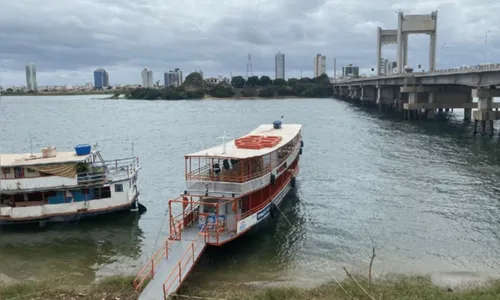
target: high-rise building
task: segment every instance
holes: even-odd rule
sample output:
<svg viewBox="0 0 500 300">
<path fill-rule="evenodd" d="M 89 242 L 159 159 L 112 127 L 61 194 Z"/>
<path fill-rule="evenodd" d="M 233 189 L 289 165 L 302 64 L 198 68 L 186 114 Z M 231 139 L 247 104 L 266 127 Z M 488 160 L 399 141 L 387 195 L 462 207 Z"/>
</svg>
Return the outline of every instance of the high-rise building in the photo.
<svg viewBox="0 0 500 300">
<path fill-rule="evenodd" d="M 347 65 L 349 66 L 343 67 L 342 68 L 342 75 L 343 77 L 347 77 L 358 78 L 359 76 L 359 68 L 358 66 L 354 66 L 351 64 Z"/>
<path fill-rule="evenodd" d="M 141 73 L 142 82 L 142 86 L 146 88 L 152 88 L 154 84 L 153 78 L 153 74 L 152 70 L 147 70 L 147 68 L 145 68 Z"/>
<path fill-rule="evenodd" d="M 26 72 L 27 91 L 33 90 L 31 91 L 37 91 L 37 85 L 36 72 L 36 68 L 34 63 L 30 63 L 25 66 Z"/>
<path fill-rule="evenodd" d="M 326 74 L 326 56 L 319 54 L 317 54 L 314 60 L 314 76 L 315 78 L 320 76 L 324 74 Z"/>
<path fill-rule="evenodd" d="M 183 78 L 182 71 L 178 68 L 169 71 L 164 73 L 164 83 L 165 87 L 177 87 L 181 86 L 183 82 Z"/>
<path fill-rule="evenodd" d="M 164 86 L 167 87 L 174 87 L 178 86 L 176 84 L 177 80 L 176 79 L 176 75 L 174 71 L 170 70 L 170 71 L 164 73 Z"/>
<path fill-rule="evenodd" d="M 100 89 L 107 88 L 109 85 L 109 76 L 107 71 L 101 68 L 94 70 L 94 88 L 96 89 Z"/>
<path fill-rule="evenodd" d="M 275 56 L 275 79 L 285 79 L 285 55 L 282 53 L 277 53 Z"/>
</svg>

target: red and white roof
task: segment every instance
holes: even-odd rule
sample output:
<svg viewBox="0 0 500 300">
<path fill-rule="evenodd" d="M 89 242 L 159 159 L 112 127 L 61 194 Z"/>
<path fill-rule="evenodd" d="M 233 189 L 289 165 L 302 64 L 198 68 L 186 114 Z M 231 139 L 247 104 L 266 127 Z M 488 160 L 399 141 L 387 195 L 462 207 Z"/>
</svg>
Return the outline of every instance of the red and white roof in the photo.
<svg viewBox="0 0 500 300">
<path fill-rule="evenodd" d="M 195 153 L 187 154 L 186 157 L 213 157 L 230 158 L 241 159 L 258 156 L 262 156 L 272 152 L 277 149 L 285 145 L 299 134 L 302 127 L 300 124 L 282 124 L 280 129 L 274 129 L 273 124 L 265 124 L 260 126 L 245 136 L 253 135 L 262 136 L 277 136 L 281 137 L 281 141 L 275 146 L 270 148 L 254 149 L 245 149 L 237 148 L 235 144 L 235 140 L 226 141 L 225 152 L 223 151 L 224 149 L 223 144 L 200 151 Z"/>
</svg>

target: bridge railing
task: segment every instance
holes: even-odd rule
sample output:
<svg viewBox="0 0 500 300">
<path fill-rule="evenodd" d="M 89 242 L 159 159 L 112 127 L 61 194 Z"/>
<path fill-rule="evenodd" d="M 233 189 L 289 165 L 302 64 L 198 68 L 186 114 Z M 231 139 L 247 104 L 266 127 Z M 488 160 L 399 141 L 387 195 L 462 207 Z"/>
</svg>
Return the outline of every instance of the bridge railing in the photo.
<svg viewBox="0 0 500 300">
<path fill-rule="evenodd" d="M 467 73 L 481 72 L 492 71 L 500 71 L 500 64 L 488 64 L 486 65 L 480 65 L 467 67 L 463 67 L 444 69 L 437 70 L 425 72 L 401 73 L 395 73 L 387 75 L 365 77 L 337 79 L 333 81 L 334 84 L 338 83 L 349 82 L 354 80 L 359 81 L 375 79 L 382 78 L 396 78 L 411 74 L 421 76 L 439 74 Z"/>
</svg>

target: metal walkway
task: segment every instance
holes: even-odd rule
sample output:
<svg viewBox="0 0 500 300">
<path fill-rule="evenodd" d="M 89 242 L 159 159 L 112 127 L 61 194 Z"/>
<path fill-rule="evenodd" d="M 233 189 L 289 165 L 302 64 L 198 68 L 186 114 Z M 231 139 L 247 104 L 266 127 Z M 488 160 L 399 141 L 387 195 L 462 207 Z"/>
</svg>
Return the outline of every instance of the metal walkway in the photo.
<svg viewBox="0 0 500 300">
<path fill-rule="evenodd" d="M 182 229 L 182 236 L 181 240 L 171 240 L 168 249 L 168 255 L 163 256 L 156 264 L 153 278 L 139 296 L 138 300 L 156 300 L 163 299 L 167 296 L 176 292 L 188 275 L 191 270 L 194 266 L 206 247 L 205 235 L 195 226 Z"/>
</svg>

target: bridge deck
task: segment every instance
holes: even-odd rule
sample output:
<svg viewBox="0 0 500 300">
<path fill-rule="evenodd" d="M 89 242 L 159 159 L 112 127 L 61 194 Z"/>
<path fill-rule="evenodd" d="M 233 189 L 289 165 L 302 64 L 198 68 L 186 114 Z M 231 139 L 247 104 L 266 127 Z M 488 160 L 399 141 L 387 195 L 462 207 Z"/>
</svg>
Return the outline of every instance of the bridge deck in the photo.
<svg viewBox="0 0 500 300">
<path fill-rule="evenodd" d="M 139 296 L 139 300 L 153 300 L 164 299 L 164 293 L 163 289 L 165 288 L 165 295 L 169 295 L 176 292 L 188 275 L 191 270 L 194 266 L 206 247 L 204 236 L 200 233 L 199 228 L 193 226 L 186 228 L 182 231 L 182 239 L 178 241 L 174 241 L 170 249 L 168 249 L 168 258 L 163 258 L 157 266 L 154 276 Z"/>
</svg>

